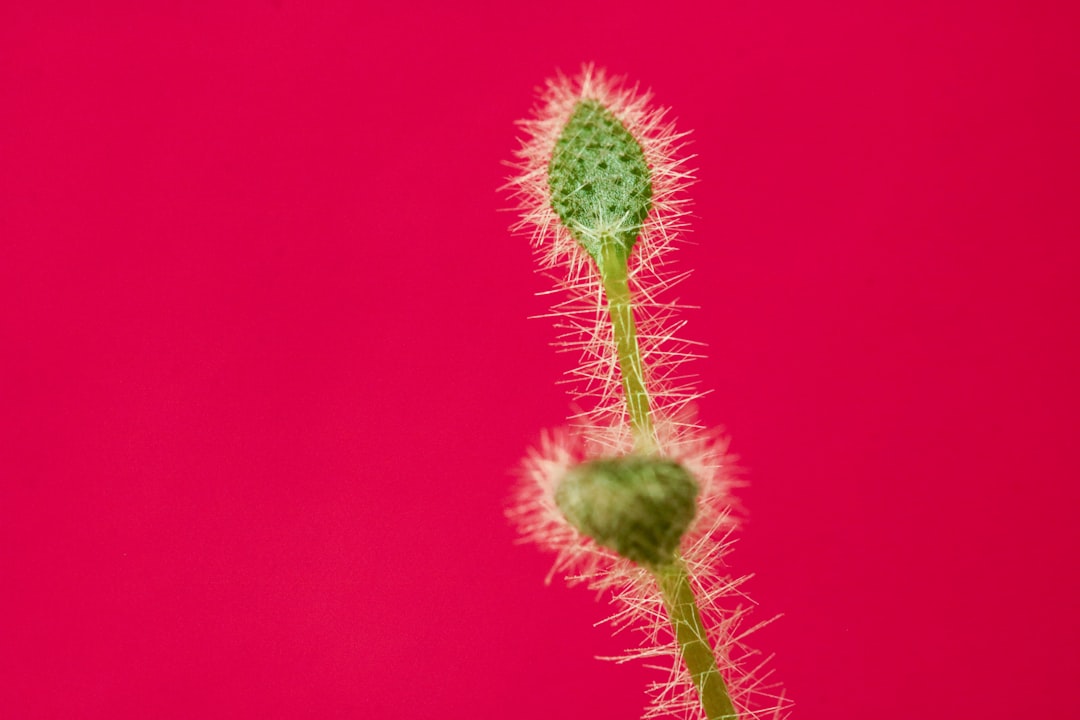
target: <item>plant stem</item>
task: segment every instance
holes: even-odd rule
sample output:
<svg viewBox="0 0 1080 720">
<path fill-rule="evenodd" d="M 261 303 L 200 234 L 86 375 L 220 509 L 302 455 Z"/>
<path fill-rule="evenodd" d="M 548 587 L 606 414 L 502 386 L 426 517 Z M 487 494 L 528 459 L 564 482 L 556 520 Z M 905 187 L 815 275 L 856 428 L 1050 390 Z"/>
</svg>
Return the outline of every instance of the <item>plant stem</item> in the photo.
<svg viewBox="0 0 1080 720">
<path fill-rule="evenodd" d="M 738 716 L 731 701 L 725 682 L 719 672 L 716 660 L 707 637 L 688 574 L 680 559 L 652 569 L 660 588 L 664 604 L 669 616 L 684 662 L 698 692 L 701 703 L 708 720 L 737 720 Z"/>
<path fill-rule="evenodd" d="M 708 720 L 734 720 L 738 719 L 707 636 L 685 566 L 678 558 L 667 564 L 651 568 L 660 588 L 664 604 L 684 661 L 697 691 Z M 597 262 L 608 305 L 621 375 L 623 392 L 634 435 L 636 451 L 647 455 L 657 450 L 650 408 L 650 400 L 645 381 L 627 272 L 627 260 L 616 242 L 603 242 Z"/>
<path fill-rule="evenodd" d="M 643 365 L 637 339 L 637 333 L 627 271 L 627 258 L 623 256 L 615 242 L 603 242 L 597 264 L 607 299 L 622 380 L 622 389 L 634 434 L 636 450 L 644 454 L 652 453 L 657 450 L 650 409 L 650 399 L 645 383 Z"/>
</svg>

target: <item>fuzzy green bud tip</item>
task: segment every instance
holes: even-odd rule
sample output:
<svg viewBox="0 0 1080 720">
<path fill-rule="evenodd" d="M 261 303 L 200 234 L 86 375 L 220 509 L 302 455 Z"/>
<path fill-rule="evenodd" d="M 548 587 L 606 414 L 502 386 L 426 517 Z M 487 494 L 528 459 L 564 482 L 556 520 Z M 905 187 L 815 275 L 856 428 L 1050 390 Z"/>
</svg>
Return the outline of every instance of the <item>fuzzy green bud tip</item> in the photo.
<svg viewBox="0 0 1080 720">
<path fill-rule="evenodd" d="M 612 244 L 624 262 L 628 259 L 651 207 L 652 187 L 649 167 L 641 145 L 616 116 L 596 100 L 580 100 L 556 142 L 549 168 L 549 184 L 553 209 L 578 243 L 599 263 L 602 246 Z"/>
<path fill-rule="evenodd" d="M 582 463 L 569 470 L 556 490 L 555 501 L 569 522 L 598 543 L 639 564 L 654 567 L 665 565 L 673 561 L 681 539 L 695 515 L 698 486 L 688 471 L 680 464 L 671 460 L 640 456 L 625 456 Z"/>
</svg>

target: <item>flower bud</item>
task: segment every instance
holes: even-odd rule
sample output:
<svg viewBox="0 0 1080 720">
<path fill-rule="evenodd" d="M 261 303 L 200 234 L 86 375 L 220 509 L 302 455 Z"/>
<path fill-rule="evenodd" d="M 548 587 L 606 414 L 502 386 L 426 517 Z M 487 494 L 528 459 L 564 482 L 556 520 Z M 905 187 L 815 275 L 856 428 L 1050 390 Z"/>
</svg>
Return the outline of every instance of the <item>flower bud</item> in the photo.
<svg viewBox="0 0 1080 720">
<path fill-rule="evenodd" d="M 599 263 L 602 243 L 613 242 L 623 263 L 628 259 L 651 207 L 652 187 L 649 168 L 641 145 L 613 113 L 596 100 L 583 99 L 578 102 L 556 142 L 549 167 L 549 182 L 552 206 L 575 240 Z"/>
<path fill-rule="evenodd" d="M 672 562 L 683 535 L 695 516 L 698 487 L 690 473 L 680 464 L 670 459 L 632 455 L 584 462 L 569 469 L 556 490 L 555 501 L 565 518 L 580 531 L 601 545 L 638 564 L 656 567 Z"/>
</svg>

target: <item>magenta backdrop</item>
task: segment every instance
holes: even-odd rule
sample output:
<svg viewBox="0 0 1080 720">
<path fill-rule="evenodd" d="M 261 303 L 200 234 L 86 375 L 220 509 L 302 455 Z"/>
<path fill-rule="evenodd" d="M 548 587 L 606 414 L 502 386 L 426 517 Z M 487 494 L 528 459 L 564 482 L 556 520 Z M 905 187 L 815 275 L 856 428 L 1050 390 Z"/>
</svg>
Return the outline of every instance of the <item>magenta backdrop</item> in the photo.
<svg viewBox="0 0 1080 720">
<path fill-rule="evenodd" d="M 636 642 L 593 626 L 609 609 L 586 591 L 542 584 L 551 559 L 516 539 L 503 516 L 519 457 L 570 405 L 554 383 L 575 359 L 553 353 L 545 300 L 526 240 L 510 236 L 501 185 L 521 118 L 545 77 L 590 60 L 649 85 L 692 134 L 698 174 L 692 235 L 679 260 L 695 272 L 678 293 L 690 305 L 688 335 L 709 345 L 695 369 L 714 392 L 699 404 L 705 423 L 725 426 L 751 487 L 741 492 L 751 516 L 731 558 L 764 618 L 785 616 L 755 637 L 804 719 L 1080 717 L 1077 422 L 1080 61 L 1073 3 L 709 3 L 523 4 L 504 8 L 280 2 L 100 5 L 7 2 L 0 15 L 0 710 L 8 718 L 637 718 L 651 669 L 594 661 Z"/>
</svg>

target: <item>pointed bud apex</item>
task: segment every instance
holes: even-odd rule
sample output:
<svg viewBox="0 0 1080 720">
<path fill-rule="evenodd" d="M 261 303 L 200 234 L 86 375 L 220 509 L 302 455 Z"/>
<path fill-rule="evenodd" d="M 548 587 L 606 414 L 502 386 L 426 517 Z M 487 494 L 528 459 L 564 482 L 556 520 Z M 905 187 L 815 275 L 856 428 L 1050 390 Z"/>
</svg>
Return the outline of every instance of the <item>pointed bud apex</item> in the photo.
<svg viewBox="0 0 1080 720">
<path fill-rule="evenodd" d="M 652 189 L 649 167 L 640 144 L 615 115 L 596 100 L 584 99 L 579 101 L 556 142 L 550 163 L 549 178 L 552 205 L 563 224 L 582 247 L 599 263 L 602 242 L 613 243 L 623 263 L 627 262 L 651 207 Z"/>
<path fill-rule="evenodd" d="M 683 466 L 671 460 L 632 455 L 582 463 L 571 468 L 563 478 L 555 494 L 556 503 L 568 521 L 584 534 L 631 561 L 648 566 L 665 565 L 673 560 L 683 535 L 694 518 L 698 491 L 697 483 Z"/>
</svg>

